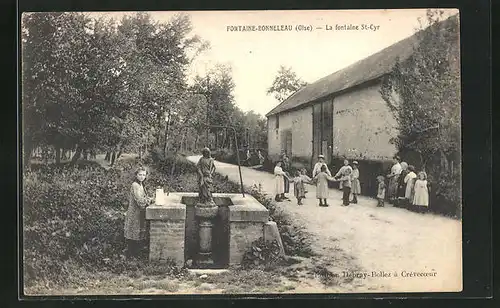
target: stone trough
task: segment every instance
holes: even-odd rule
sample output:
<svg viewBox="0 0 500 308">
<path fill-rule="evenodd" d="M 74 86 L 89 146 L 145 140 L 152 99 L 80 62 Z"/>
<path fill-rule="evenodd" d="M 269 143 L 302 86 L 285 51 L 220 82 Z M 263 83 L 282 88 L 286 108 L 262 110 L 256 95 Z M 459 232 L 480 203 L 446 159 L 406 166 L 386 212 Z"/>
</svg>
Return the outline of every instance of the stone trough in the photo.
<svg viewBox="0 0 500 308">
<path fill-rule="evenodd" d="M 271 241 L 276 239 L 282 247 L 275 222 L 269 222 L 269 211 L 253 197 L 248 194 L 244 197 L 240 194 L 215 193 L 212 198 L 217 206 L 217 214 L 213 222 L 213 227 L 211 233 L 211 244 L 214 263 L 211 268 L 224 268 L 230 265 L 240 264 L 246 251 L 251 247 L 252 243 L 261 237 Z M 150 228 L 150 244 L 149 257 L 150 261 L 174 260 L 178 266 L 183 266 L 187 263 L 196 262 L 200 252 L 199 237 L 199 222 L 194 210 L 198 200 L 198 193 L 171 193 L 157 196 L 156 205 L 146 208 L 146 218 L 149 222 Z"/>
</svg>

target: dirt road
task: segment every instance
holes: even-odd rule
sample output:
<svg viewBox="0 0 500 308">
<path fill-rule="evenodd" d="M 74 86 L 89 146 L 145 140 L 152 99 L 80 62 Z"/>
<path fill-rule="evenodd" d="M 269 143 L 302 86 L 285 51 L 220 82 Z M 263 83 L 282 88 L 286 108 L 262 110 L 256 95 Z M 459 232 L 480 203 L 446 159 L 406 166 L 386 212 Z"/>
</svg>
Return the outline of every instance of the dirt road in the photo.
<svg viewBox="0 0 500 308">
<path fill-rule="evenodd" d="M 341 207 L 341 191 L 334 189 L 330 190 L 329 207 L 319 207 L 315 198 L 315 187 L 308 185 L 308 192 L 304 205 L 298 206 L 290 194 L 292 201 L 279 203 L 279 208 L 288 213 L 296 223 L 303 225 L 311 235 L 314 250 L 321 255 L 315 261 L 325 263 L 330 271 L 340 277 L 352 277 L 351 284 L 337 291 L 342 292 L 405 292 L 460 291 L 462 287 L 462 238 L 460 221 L 431 214 L 420 214 L 387 205 L 383 208 L 377 208 L 375 199 L 359 196 L 358 203 L 345 207 Z M 249 168 L 241 167 L 244 185 L 249 186 L 262 184 L 264 192 L 271 196 L 273 187 L 273 175 L 268 173 Z M 228 177 L 232 181 L 239 183 L 238 166 L 216 162 L 217 172 Z M 195 163 L 199 156 L 187 158 Z"/>
</svg>

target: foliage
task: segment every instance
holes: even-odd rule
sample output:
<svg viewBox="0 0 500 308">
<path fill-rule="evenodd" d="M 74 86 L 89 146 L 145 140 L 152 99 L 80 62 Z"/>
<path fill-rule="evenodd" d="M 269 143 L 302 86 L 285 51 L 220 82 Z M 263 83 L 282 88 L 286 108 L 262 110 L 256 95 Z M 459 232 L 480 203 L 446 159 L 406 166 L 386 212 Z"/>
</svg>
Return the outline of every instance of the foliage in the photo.
<svg viewBox="0 0 500 308">
<path fill-rule="evenodd" d="M 186 70 L 191 60 L 188 54 L 196 54 L 208 45 L 195 36 L 188 36 L 192 26 L 187 15 L 178 15 L 167 22 L 160 23 L 152 21 L 148 14 L 140 13 L 124 17 L 118 24 L 113 20 L 92 17 L 88 14 L 71 12 L 67 13 L 23 13 L 22 27 L 23 81 L 23 109 L 25 165 L 28 166 L 31 149 L 44 144 L 54 146 L 56 150 L 66 148 L 136 149 L 140 146 L 160 140 L 165 112 L 186 114 Z M 78 150 L 75 161 L 82 151 Z"/>
<path fill-rule="evenodd" d="M 267 91 L 267 95 L 273 95 L 275 99 L 281 103 L 292 94 L 307 84 L 307 83 L 298 78 L 295 72 L 293 72 L 291 68 L 288 68 L 281 65 L 271 87 Z"/>
<path fill-rule="evenodd" d="M 73 260 L 91 270 L 96 266 L 103 268 L 120 260 L 120 255 L 123 248 L 123 208 L 126 204 L 128 187 L 125 182 L 116 181 L 122 177 L 116 171 L 90 168 L 86 169 L 60 168 L 48 172 L 44 170 L 33 171 L 25 174 L 23 182 L 23 217 L 24 259 L 25 281 L 45 279 L 55 282 L 67 279 L 66 268 L 59 266 L 61 262 Z"/>
<path fill-rule="evenodd" d="M 275 221 L 277 225 L 282 241 L 286 256 L 310 257 L 315 255 L 311 247 L 309 236 L 304 228 L 292 222 L 288 215 L 278 208 L 273 200 L 264 195 L 258 188 L 254 188 L 251 192 L 252 196 L 268 209 L 271 221 Z"/>
<path fill-rule="evenodd" d="M 133 177 L 133 172 L 140 162 L 134 161 L 118 161 L 115 167 L 107 170 L 93 163 L 79 164 L 79 169 L 63 165 L 56 167 L 52 165 L 37 165 L 31 171 L 24 173 L 23 184 L 23 231 L 24 277 L 27 284 L 42 280 L 52 283 L 62 283 L 72 278 L 76 268 L 81 267 L 90 272 L 107 271 L 123 274 L 136 275 L 139 271 L 143 273 L 161 273 L 175 275 L 182 274 L 172 265 L 149 265 L 143 260 L 135 261 L 125 260 L 123 253 L 125 248 L 123 234 L 124 217 L 128 201 L 128 194 Z M 148 172 L 148 178 L 145 183 L 146 193 L 151 194 L 156 186 L 165 187 L 167 191 L 195 191 L 196 185 L 195 166 L 181 155 L 153 163 Z M 240 187 L 217 174 L 214 178 L 215 190 L 223 192 L 238 192 Z M 175 166 L 173 175 L 171 171 L 175 161 Z"/>
<path fill-rule="evenodd" d="M 426 170 L 430 178 L 435 180 L 433 184 L 438 187 L 436 193 L 449 200 L 459 203 L 460 189 L 460 182 L 453 179 L 459 177 L 461 140 L 460 93 L 460 53 L 458 17 L 454 16 L 442 21 L 443 11 L 435 10 L 428 10 L 427 15 L 428 27 L 424 30 L 422 25 L 416 34 L 418 42 L 412 55 L 407 59 L 396 64 L 389 76 L 384 81 L 381 91 L 382 96 L 397 116 L 399 135 L 393 140 L 401 153 L 417 153 L 421 161 L 412 162 L 420 169 Z M 448 184 L 444 185 L 447 180 L 452 180 Z"/>
<path fill-rule="evenodd" d="M 266 266 L 268 268 L 272 268 L 277 265 L 283 260 L 283 256 L 280 255 L 280 249 L 277 241 L 267 242 L 263 238 L 259 238 L 258 240 L 254 242 L 247 252 L 244 255 L 242 262 L 242 268 L 249 268 L 257 266 L 262 265 Z"/>
</svg>

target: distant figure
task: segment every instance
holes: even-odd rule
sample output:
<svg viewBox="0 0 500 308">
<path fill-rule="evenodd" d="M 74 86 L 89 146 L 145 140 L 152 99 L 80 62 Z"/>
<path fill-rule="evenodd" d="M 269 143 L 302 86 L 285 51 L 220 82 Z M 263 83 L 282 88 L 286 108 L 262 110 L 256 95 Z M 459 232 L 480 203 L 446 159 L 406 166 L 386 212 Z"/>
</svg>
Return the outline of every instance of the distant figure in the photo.
<svg viewBox="0 0 500 308">
<path fill-rule="evenodd" d="M 265 159 L 260 150 L 258 150 L 258 157 L 260 165 L 263 165 L 265 160 Z"/>
<path fill-rule="evenodd" d="M 384 207 L 384 202 L 385 198 L 386 188 L 384 176 L 380 175 L 377 178 L 378 183 L 377 198 L 378 202 L 377 207 Z"/>
<path fill-rule="evenodd" d="M 247 149 L 246 152 L 246 162 L 248 166 L 251 166 L 251 154 L 249 149 Z"/>
<path fill-rule="evenodd" d="M 284 178 L 288 178 L 286 174 L 283 170 L 281 166 L 282 166 L 282 162 L 280 160 L 276 165 L 274 169 L 275 181 L 275 201 L 280 202 L 284 200 L 285 199 L 284 192 Z"/>
<path fill-rule="evenodd" d="M 127 242 L 127 256 L 130 258 L 137 257 L 141 249 L 143 243 L 146 238 L 146 228 L 145 209 L 154 199 L 147 197 L 143 184 L 146 178 L 147 173 L 145 167 L 139 167 L 135 172 L 135 179 L 131 186 L 129 194 L 129 202 L 124 224 L 124 236 Z"/>
<path fill-rule="evenodd" d="M 396 199 L 397 185 L 399 176 L 402 170 L 399 156 L 394 156 L 393 161 L 393 165 L 391 168 L 391 172 L 386 176 L 389 180 L 388 187 L 388 191 L 387 196 L 390 202 L 392 202 Z"/>
<path fill-rule="evenodd" d="M 326 167 L 326 172 L 330 177 L 331 175 L 331 173 L 326 163 L 325 164 L 324 155 L 319 154 L 321 155 L 318 155 L 318 161 L 315 165 L 313 169 L 312 175 L 313 179 L 320 171 L 321 173 L 321 167 L 324 166 Z"/>
<path fill-rule="evenodd" d="M 427 175 L 424 171 L 420 171 L 418 175 L 418 179 L 415 181 L 414 190 L 413 204 L 418 212 L 427 212 L 429 205 L 429 200 L 430 186 L 427 180 Z"/>
<path fill-rule="evenodd" d="M 310 178 L 304 173 L 300 171 L 296 171 L 296 175 L 293 179 L 294 185 L 294 194 L 297 200 L 297 205 L 302 205 L 302 201 L 305 197 L 305 183 L 309 183 L 313 180 Z"/>
<path fill-rule="evenodd" d="M 314 178 L 315 183 L 316 181 L 316 196 L 319 201 L 319 206 L 322 207 L 327 207 L 329 206 L 327 202 L 328 194 L 328 181 L 334 181 L 335 179 L 328 174 L 326 165 L 322 165 L 320 169 L 320 171 Z"/>
<path fill-rule="evenodd" d="M 213 185 L 213 181 L 212 177 L 215 171 L 215 166 L 214 161 L 211 155 L 210 149 L 204 148 L 202 151 L 203 156 L 199 160 L 197 164 L 198 183 L 199 191 L 199 202 L 207 204 L 208 203 L 213 203 L 212 193 Z"/>
<path fill-rule="evenodd" d="M 343 202 L 343 206 L 348 206 L 350 202 L 349 201 L 349 197 L 350 195 L 352 182 L 351 181 L 351 177 L 353 170 L 351 166 L 349 166 L 349 163 L 347 159 L 344 160 L 344 165 L 340 169 L 334 177 L 334 178 L 340 182 L 339 187 L 343 192 L 343 196 L 342 198 Z"/>
<path fill-rule="evenodd" d="M 405 201 L 406 185 L 407 187 L 405 180 L 407 174 L 409 173 L 408 168 L 408 164 L 405 162 L 401 162 L 401 170 L 397 183 L 396 198 L 397 198 L 394 203 L 395 206 L 401 207 L 405 207 Z"/>
<path fill-rule="evenodd" d="M 405 202 L 408 206 L 412 205 L 413 196 L 415 180 L 416 180 L 417 176 L 414 171 L 416 171 L 415 170 L 414 166 L 410 165 L 408 167 L 408 173 L 405 177 L 404 182 L 406 183 L 405 196 Z"/>
<path fill-rule="evenodd" d="M 359 175 L 358 162 L 353 160 L 353 164 L 352 168 L 353 170 L 351 176 L 351 185 L 352 183 L 351 191 L 353 198 L 352 203 L 357 204 L 357 194 L 358 196 L 361 192 L 361 188 L 360 186 Z"/>
<path fill-rule="evenodd" d="M 288 194 L 290 191 L 290 161 L 285 152 L 282 157 L 282 169 L 286 175 L 286 177 L 284 177 L 284 199 L 290 201 L 290 199 L 285 195 Z"/>
</svg>

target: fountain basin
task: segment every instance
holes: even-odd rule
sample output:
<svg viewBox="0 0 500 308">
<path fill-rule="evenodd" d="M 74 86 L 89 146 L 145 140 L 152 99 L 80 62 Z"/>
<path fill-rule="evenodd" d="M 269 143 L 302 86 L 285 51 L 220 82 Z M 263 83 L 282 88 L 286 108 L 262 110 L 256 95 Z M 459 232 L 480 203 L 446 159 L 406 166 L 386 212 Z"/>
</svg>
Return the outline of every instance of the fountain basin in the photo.
<svg viewBox="0 0 500 308">
<path fill-rule="evenodd" d="M 249 195 L 217 193 L 213 194 L 214 201 L 217 207 L 197 208 L 198 198 L 198 193 L 171 193 L 164 196 L 163 205 L 149 206 L 146 210 L 146 218 L 149 222 L 150 228 L 150 246 L 149 257 L 150 261 L 160 261 L 169 259 L 173 260 L 180 266 L 184 265 L 187 260 L 193 259 L 198 252 L 198 220 L 200 215 L 210 217 L 215 214 L 212 236 L 213 250 L 216 268 L 222 268 L 241 263 L 244 254 L 251 246 L 254 241 L 264 236 L 264 228 L 269 219 L 269 211 L 254 198 Z"/>
</svg>

